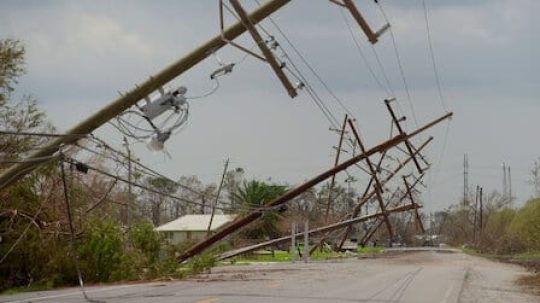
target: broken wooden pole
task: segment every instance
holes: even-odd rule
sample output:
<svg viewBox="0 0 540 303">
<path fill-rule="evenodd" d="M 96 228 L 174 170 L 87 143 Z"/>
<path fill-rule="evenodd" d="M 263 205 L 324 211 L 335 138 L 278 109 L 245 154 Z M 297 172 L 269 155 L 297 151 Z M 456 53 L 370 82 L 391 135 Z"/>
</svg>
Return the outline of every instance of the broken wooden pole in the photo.
<svg viewBox="0 0 540 303">
<path fill-rule="evenodd" d="M 412 189 L 414 188 L 410 186 L 405 176 L 402 176 L 406 188 L 407 194 L 412 204 L 417 204 L 412 194 Z M 417 209 L 415 209 L 415 215 L 418 229 L 423 233 L 425 233 L 425 230 L 419 213 Z M 421 175 L 420 179 L 422 177 Z"/>
<path fill-rule="evenodd" d="M 227 236 L 237 231 L 262 216 L 262 212 L 268 207 L 272 207 L 281 205 L 297 197 L 304 192 L 335 174 L 342 171 L 360 161 L 376 153 L 382 152 L 412 137 L 412 135 L 406 135 L 400 134 L 372 148 L 365 153 L 360 154 L 346 161 L 335 167 L 324 172 L 295 188 L 289 190 L 282 195 L 269 202 L 262 207 L 253 211 L 246 215 L 237 219 L 223 227 L 210 237 L 199 242 L 180 255 L 176 261 L 182 262 L 200 253 Z M 438 118 L 413 133 L 416 135 L 423 131 L 445 119 Z M 452 116 L 451 112 L 445 116 Z"/>
<path fill-rule="evenodd" d="M 217 257 L 218 260 L 222 260 L 246 253 L 269 246 L 290 241 L 293 238 L 299 238 L 304 236 L 304 232 L 297 232 L 295 234 L 267 241 L 257 244 L 235 250 L 224 253 Z M 340 229 L 346 226 L 349 226 L 354 224 L 383 216 L 382 212 L 372 214 L 354 218 L 332 224 L 326 226 L 313 229 L 308 232 L 310 235 L 314 234 L 318 234 L 322 233 L 329 232 Z M 418 205 L 409 204 L 386 210 L 389 213 L 394 213 L 408 211 L 416 207 L 422 207 Z"/>
<path fill-rule="evenodd" d="M 402 163 L 395 169 L 394 169 L 392 173 L 383 180 L 381 186 L 385 187 L 385 184 L 389 182 L 392 178 L 412 160 L 412 157 L 410 157 Z M 358 203 L 353 210 L 351 217 L 357 216 L 360 211 L 361 207 L 371 199 L 375 194 L 375 190 L 374 190 Z M 433 139 L 433 137 L 430 137 L 419 147 L 415 153 L 416 154 L 425 148 Z M 347 227 L 340 243 L 339 247 L 341 248 L 347 237 L 350 232 L 350 227 Z"/>
<path fill-rule="evenodd" d="M 379 206 L 383 214 L 385 223 L 386 224 L 391 240 L 393 237 L 393 232 L 392 227 L 387 214 L 385 214 L 385 208 L 384 201 L 382 196 L 383 188 L 377 176 L 377 172 L 371 161 L 369 157 L 365 157 L 365 161 L 367 164 L 371 174 L 371 176 L 375 183 L 375 195 L 379 203 Z M 365 153 L 366 149 L 351 119 L 349 118 L 348 123 L 354 135 L 362 153 Z"/>
</svg>

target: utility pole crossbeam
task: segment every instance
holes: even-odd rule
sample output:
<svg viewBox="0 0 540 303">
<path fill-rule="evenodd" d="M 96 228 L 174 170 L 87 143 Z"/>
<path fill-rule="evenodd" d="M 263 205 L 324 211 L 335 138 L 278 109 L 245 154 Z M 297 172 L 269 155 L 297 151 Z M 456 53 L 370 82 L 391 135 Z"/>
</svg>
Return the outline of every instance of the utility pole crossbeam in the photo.
<svg viewBox="0 0 540 303">
<path fill-rule="evenodd" d="M 390 239 L 394 238 L 393 237 L 393 230 L 390 222 L 386 213 L 383 197 L 382 196 L 383 188 L 379 179 L 377 176 L 377 172 L 374 166 L 369 157 L 365 157 L 365 161 L 370 171 L 371 177 L 375 183 L 375 195 L 379 203 L 379 206 L 384 217 L 384 220 L 388 230 Z M 364 153 L 367 151 L 351 119 L 349 119 L 348 122 L 349 126 L 351 129 L 359 147 L 361 152 Z"/>
<path fill-rule="evenodd" d="M 397 100 L 394 98 L 392 99 L 385 99 L 384 101 L 387 108 L 395 125 L 397 129 L 400 134 L 404 134 L 405 133 L 402 128 L 400 124 L 401 120 L 405 119 L 403 118 L 405 117 L 398 119 L 397 117 L 393 110 L 392 105 L 391 107 L 390 102 Z M 411 143 L 408 140 L 404 142 L 409 153 L 409 155 L 413 155 L 414 154 L 414 150 Z M 422 175 L 423 171 L 416 157 L 413 157 L 413 160 L 416 167 L 419 173 Z"/>
<path fill-rule="evenodd" d="M 358 24 L 367 37 L 369 42 L 373 44 L 377 43 L 380 36 L 390 28 L 389 24 L 384 25 L 378 32 L 374 32 L 359 11 L 355 4 L 353 0 L 340 0 L 342 1 L 334 0 L 329 1 L 347 9 Z"/>
<path fill-rule="evenodd" d="M 90 133 L 147 96 L 202 61 L 214 52 L 227 44 L 225 40 L 233 40 L 247 30 L 241 22 L 237 22 L 222 33 L 212 38 L 208 41 L 155 75 L 151 76 L 148 80 L 136 86 L 131 90 L 92 115 L 68 131 L 65 136 L 59 137 L 52 140 L 35 152 L 30 155 L 29 159 L 38 159 L 54 155 L 60 148 L 61 146 L 75 143 L 82 135 Z M 42 164 L 48 161 L 43 161 L 38 163 L 34 162 L 33 163 L 27 162 L 14 165 L 5 171 L 0 176 L 0 189 L 1 189 L 13 183 L 36 168 L 38 164 Z M 257 23 L 290 2 L 290 0 L 269 0 L 250 14 L 249 19 L 253 23 Z"/>
<path fill-rule="evenodd" d="M 246 28 L 253 38 L 261 51 L 263 53 L 264 57 L 275 73 L 283 85 L 286 89 L 290 97 L 293 98 L 297 96 L 296 90 L 289 80 L 285 74 L 282 69 L 283 65 L 278 63 L 272 52 L 267 46 L 264 40 L 261 36 L 257 29 L 255 28 L 254 24 L 246 12 L 241 5 L 238 0 L 229 0 L 229 1 L 238 15 L 242 23 Z"/>
<path fill-rule="evenodd" d="M 408 196 L 410 200 L 412 205 L 418 205 L 415 201 L 412 192 L 413 187 L 410 186 L 405 176 L 402 176 L 406 189 L 406 193 Z M 414 211 L 416 219 L 418 229 L 424 234 L 425 233 L 425 229 L 419 213 L 418 208 L 415 208 Z M 421 179 L 423 175 L 418 179 L 418 183 L 419 181 Z M 414 183 L 417 184 L 417 182 Z"/>
</svg>

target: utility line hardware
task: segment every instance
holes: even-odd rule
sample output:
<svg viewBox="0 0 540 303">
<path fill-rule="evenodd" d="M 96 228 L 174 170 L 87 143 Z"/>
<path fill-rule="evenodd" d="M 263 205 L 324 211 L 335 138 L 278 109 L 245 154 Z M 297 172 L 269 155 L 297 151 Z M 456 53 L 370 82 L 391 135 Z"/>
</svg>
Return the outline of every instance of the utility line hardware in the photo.
<svg viewBox="0 0 540 303">
<path fill-rule="evenodd" d="M 302 88 L 302 84 L 293 85 L 284 72 L 285 63 L 278 61 L 271 51 L 279 46 L 278 42 L 272 37 L 267 41 L 264 40 L 254 25 L 255 23 L 250 18 L 239 2 L 238 0 L 229 0 L 229 1 L 241 22 L 253 38 L 263 55 L 261 56 L 248 49 L 229 40 L 224 40 L 224 41 L 257 58 L 268 63 L 271 67 L 280 81 L 287 91 L 290 97 L 293 98 L 297 96 L 296 88 Z M 223 32 L 224 24 L 223 13 L 223 9 L 224 5 L 223 0 L 220 0 L 220 26 L 222 34 Z"/>
<path fill-rule="evenodd" d="M 167 92 L 164 92 L 163 88 L 160 88 L 159 91 L 161 95 L 156 99 L 151 101 L 148 95 L 145 99 L 147 103 L 141 107 L 141 110 L 146 117 L 151 120 L 156 118 L 168 110 L 173 110 L 176 112 L 180 111 L 181 109 L 186 103 L 185 93 L 187 92 L 187 87 L 181 86 L 175 90 Z"/>
<path fill-rule="evenodd" d="M 387 108 L 395 125 L 397 129 L 400 134 L 405 134 L 405 133 L 402 128 L 400 122 L 406 120 L 402 117 L 398 119 L 391 106 L 390 103 L 396 101 L 396 97 L 391 99 L 385 99 L 384 101 Z M 404 141 L 406 147 L 408 151 L 411 156 L 415 154 L 414 152 L 414 148 L 409 139 Z M 413 160 L 416 167 L 419 173 L 422 174 L 423 170 L 418 161 L 416 157 L 417 156 L 413 156 Z M 420 158 L 424 159 L 424 157 L 420 155 Z"/>
<path fill-rule="evenodd" d="M 352 16 L 358 24 L 367 37 L 369 42 L 373 44 L 377 43 L 380 36 L 386 32 L 390 28 L 390 24 L 388 23 L 381 27 L 378 31 L 374 32 L 366 21 L 363 17 L 358 9 L 355 4 L 353 0 L 330 0 L 330 2 L 345 8 L 350 12 Z"/>
</svg>

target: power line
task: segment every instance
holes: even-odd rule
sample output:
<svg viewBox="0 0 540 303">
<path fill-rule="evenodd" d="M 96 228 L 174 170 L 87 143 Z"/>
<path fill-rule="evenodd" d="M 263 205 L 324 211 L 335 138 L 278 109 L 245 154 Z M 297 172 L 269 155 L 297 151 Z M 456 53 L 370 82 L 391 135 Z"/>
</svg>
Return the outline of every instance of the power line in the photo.
<svg viewBox="0 0 540 303">
<path fill-rule="evenodd" d="M 334 92 L 315 69 L 308 61 L 298 48 L 292 42 L 278 24 L 274 21 L 272 17 L 268 17 L 268 19 L 278 32 L 290 46 L 296 54 L 301 60 L 328 92 L 332 97 L 342 108 L 342 109 L 352 117 L 355 117 L 351 111 L 337 96 Z M 253 0 L 258 4 L 260 5 L 260 2 L 257 0 Z M 263 29 L 264 29 L 261 23 L 258 26 Z"/>
<path fill-rule="evenodd" d="M 401 60 L 394 32 L 391 26 L 389 30 L 393 46 L 400 73 L 406 93 L 408 103 L 416 126 L 418 127 L 418 122 L 414 108 L 407 81 L 405 75 L 404 69 Z M 380 2 L 376 1 L 377 6 L 378 6 L 381 13 L 387 24 L 391 24 Z"/>
<path fill-rule="evenodd" d="M 445 100 L 443 96 L 441 83 L 440 79 L 437 65 L 434 52 L 433 44 L 432 40 L 431 35 L 430 25 L 428 15 L 428 10 L 426 5 L 425 0 L 422 0 L 422 4 L 424 13 L 424 17 L 426 26 L 426 31 L 429 48 L 430 55 L 434 74 L 438 91 L 439 98 L 442 106 L 445 111 L 448 111 Z"/>
<path fill-rule="evenodd" d="M 385 91 L 390 96 L 394 96 L 394 94 L 389 81 L 385 74 L 383 69 L 384 78 L 385 78 L 388 86 L 386 88 L 376 75 L 367 58 L 362 50 L 359 42 L 354 34 L 352 27 L 345 14 L 343 9 L 339 9 L 341 15 L 343 20 L 347 27 L 350 35 L 354 43 L 359 54 L 367 68 L 372 77 L 378 85 L 380 89 Z M 378 61 L 378 56 L 377 59 Z"/>
<path fill-rule="evenodd" d="M 169 181 L 174 183 L 180 187 L 193 193 L 198 195 L 207 197 L 214 198 L 214 196 L 207 194 L 203 193 L 188 186 L 172 179 L 143 164 L 139 161 L 135 159 L 131 159 L 131 162 L 142 168 L 154 176 L 163 178 Z M 124 154 L 124 153 L 113 148 L 103 140 L 95 136 L 91 137 L 99 142 L 100 146 L 109 150 L 117 154 L 126 160 L 128 156 Z M 125 164 L 122 161 L 116 160 L 123 164 Z"/>
<path fill-rule="evenodd" d="M 106 176 L 118 181 L 120 181 L 126 184 L 131 184 L 131 185 L 152 193 L 153 193 L 189 204 L 206 207 L 210 206 L 202 203 L 193 201 L 188 199 L 176 196 L 156 190 L 138 183 L 131 182 L 121 177 L 117 176 L 95 167 L 89 165 L 85 163 L 84 165 L 89 169 Z M 81 162 L 75 159 L 66 157 L 65 159 L 62 159 L 62 161 L 67 163 L 74 164 L 74 165 Z M 217 209 L 224 210 L 228 210 L 226 209 L 217 207 Z"/>
</svg>

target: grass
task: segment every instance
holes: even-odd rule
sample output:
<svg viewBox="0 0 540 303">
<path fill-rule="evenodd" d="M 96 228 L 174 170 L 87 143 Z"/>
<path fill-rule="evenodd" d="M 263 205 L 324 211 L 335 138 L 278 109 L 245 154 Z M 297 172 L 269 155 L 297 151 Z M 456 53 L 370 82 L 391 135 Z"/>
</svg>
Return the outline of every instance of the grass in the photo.
<svg viewBox="0 0 540 303">
<path fill-rule="evenodd" d="M 266 252 L 263 254 L 255 254 L 247 256 L 241 256 L 234 259 L 234 264 L 242 264 L 254 262 L 291 262 L 291 254 L 287 251 L 279 250 L 275 250 L 273 256 L 270 252 Z M 348 252 L 337 252 L 325 250 L 316 250 L 310 257 L 311 260 L 324 260 L 338 258 L 350 257 L 352 253 Z M 357 253 L 360 254 L 375 254 L 382 253 L 385 248 L 378 246 L 376 247 L 366 247 L 360 248 L 359 246 Z M 301 260 L 301 257 L 297 255 L 297 260 Z M 299 250 L 303 252 L 303 248 L 301 246 Z"/>
<path fill-rule="evenodd" d="M 50 290 L 54 288 L 53 287 L 51 283 L 37 283 L 27 286 L 13 287 L 0 292 L 0 294 L 5 295 L 11 295 L 19 293 L 38 291 Z"/>
<path fill-rule="evenodd" d="M 358 249 L 358 253 L 361 254 L 375 254 L 382 253 L 384 250 L 384 248 L 380 246 L 376 246 L 374 247 L 370 246 L 366 246 L 364 247 L 359 247 Z"/>
</svg>

